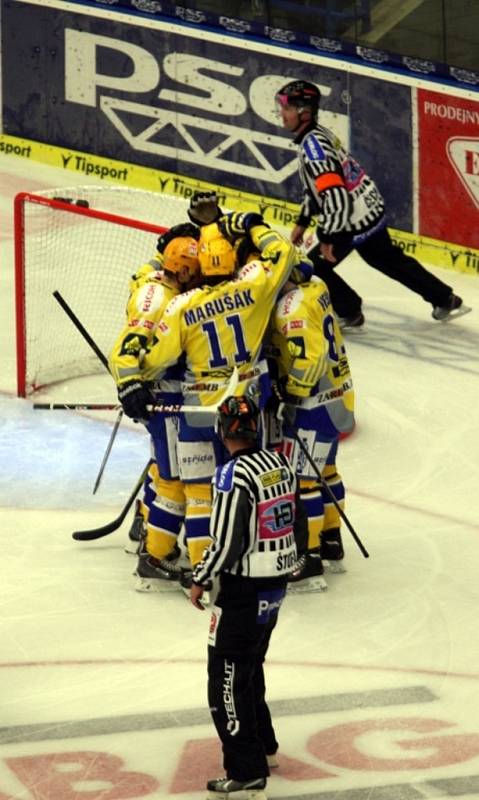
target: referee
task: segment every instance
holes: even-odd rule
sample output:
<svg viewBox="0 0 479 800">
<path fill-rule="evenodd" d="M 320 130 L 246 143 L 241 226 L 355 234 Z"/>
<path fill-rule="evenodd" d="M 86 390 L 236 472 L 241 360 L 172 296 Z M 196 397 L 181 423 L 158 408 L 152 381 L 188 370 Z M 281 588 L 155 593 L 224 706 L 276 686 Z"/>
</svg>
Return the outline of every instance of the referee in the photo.
<svg viewBox="0 0 479 800">
<path fill-rule="evenodd" d="M 300 505 L 295 474 L 284 455 L 258 448 L 258 408 L 248 396 L 228 397 L 219 408 L 218 429 L 232 460 L 217 468 L 213 481 L 213 504 L 210 528 L 212 541 L 194 571 L 190 597 L 194 606 L 202 610 L 201 598 L 204 590 L 215 576 L 219 576 L 220 589 L 212 613 L 208 645 L 208 701 L 214 724 L 222 744 L 225 777 L 208 781 L 207 787 L 212 798 L 246 790 L 249 797 L 264 800 L 264 791 L 270 766 L 276 766 L 275 754 L 278 747 L 265 695 L 263 663 L 286 591 L 287 579 L 307 541 L 307 519 Z"/>
</svg>

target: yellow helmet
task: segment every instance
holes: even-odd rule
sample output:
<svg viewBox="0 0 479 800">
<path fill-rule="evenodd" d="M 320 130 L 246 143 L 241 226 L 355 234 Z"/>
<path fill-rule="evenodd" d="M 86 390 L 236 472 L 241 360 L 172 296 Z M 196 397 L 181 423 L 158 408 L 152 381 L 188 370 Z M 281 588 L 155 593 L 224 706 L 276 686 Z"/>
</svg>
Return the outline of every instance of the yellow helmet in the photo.
<svg viewBox="0 0 479 800">
<path fill-rule="evenodd" d="M 198 273 L 200 269 L 200 262 L 198 256 L 198 243 L 193 237 L 174 237 L 166 246 L 163 252 L 163 266 L 166 271 L 178 273 L 186 266 L 189 272 L 190 278 Z"/>
<path fill-rule="evenodd" d="M 237 266 L 237 255 L 235 249 L 231 243 L 221 235 L 220 231 L 216 222 L 202 227 L 199 243 L 199 258 L 201 273 L 206 276 L 222 276 L 231 275 L 235 270 Z"/>
</svg>

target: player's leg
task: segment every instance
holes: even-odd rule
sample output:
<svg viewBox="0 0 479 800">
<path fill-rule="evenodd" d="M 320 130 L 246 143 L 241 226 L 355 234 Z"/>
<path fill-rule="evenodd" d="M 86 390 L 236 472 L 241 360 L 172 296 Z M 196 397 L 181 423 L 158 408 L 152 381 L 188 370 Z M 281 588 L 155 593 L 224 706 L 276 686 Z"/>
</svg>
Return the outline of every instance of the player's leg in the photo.
<svg viewBox="0 0 479 800">
<path fill-rule="evenodd" d="M 327 561 L 332 571 L 343 572 L 344 568 L 341 563 L 344 557 L 344 551 L 341 534 L 341 518 L 338 510 L 327 492 L 323 490 L 324 510 L 324 522 L 320 540 L 320 551 L 322 559 Z M 337 470 L 336 461 L 338 446 L 338 439 L 331 444 L 326 463 L 322 471 L 322 478 L 328 486 L 340 508 L 344 510 L 345 500 L 345 488 L 341 476 Z"/>
<path fill-rule="evenodd" d="M 181 568 L 174 563 L 177 557 L 176 543 L 184 520 L 186 503 L 183 485 L 178 476 L 178 468 L 176 452 L 177 422 L 176 417 L 165 417 L 159 414 L 154 416 L 148 425 L 156 461 L 150 469 L 149 474 L 152 479 L 148 484 L 144 499 L 148 513 L 145 525 L 146 537 L 140 549 L 136 572 L 137 578 L 135 588 L 139 591 L 163 590 L 162 581 L 178 581 L 181 576 Z"/>
</svg>

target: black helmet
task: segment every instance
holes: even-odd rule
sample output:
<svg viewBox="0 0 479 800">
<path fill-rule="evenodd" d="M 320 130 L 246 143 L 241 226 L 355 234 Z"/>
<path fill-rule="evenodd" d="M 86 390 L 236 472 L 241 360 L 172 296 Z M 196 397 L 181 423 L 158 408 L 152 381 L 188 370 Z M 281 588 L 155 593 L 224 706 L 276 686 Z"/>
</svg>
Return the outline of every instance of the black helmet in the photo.
<svg viewBox="0 0 479 800">
<path fill-rule="evenodd" d="M 230 396 L 221 404 L 218 410 L 218 419 L 219 425 L 223 433 L 223 437 L 229 439 L 243 439 L 256 440 L 258 429 L 258 408 L 251 398 L 243 395 L 241 396 Z"/>
<path fill-rule="evenodd" d="M 299 80 L 289 82 L 285 85 L 277 92 L 275 97 L 277 102 L 281 105 L 290 105 L 300 107 L 306 107 L 312 110 L 313 115 L 316 115 L 319 107 L 321 96 L 320 92 L 316 85 L 307 81 Z"/>
</svg>

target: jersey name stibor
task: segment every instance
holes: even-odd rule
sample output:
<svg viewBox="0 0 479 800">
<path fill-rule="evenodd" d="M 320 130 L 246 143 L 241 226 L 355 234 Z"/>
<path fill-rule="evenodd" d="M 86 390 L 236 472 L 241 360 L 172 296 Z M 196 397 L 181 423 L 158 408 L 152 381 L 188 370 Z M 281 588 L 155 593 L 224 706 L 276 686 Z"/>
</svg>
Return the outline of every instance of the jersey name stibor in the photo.
<svg viewBox="0 0 479 800">
<path fill-rule="evenodd" d="M 184 317 L 186 325 L 191 325 L 216 315 L 220 315 L 227 311 L 255 304 L 255 302 L 251 294 L 251 289 L 245 289 L 236 292 L 232 295 L 225 295 L 222 297 L 215 298 L 195 308 L 186 310 Z"/>
</svg>

